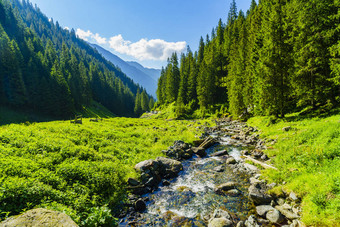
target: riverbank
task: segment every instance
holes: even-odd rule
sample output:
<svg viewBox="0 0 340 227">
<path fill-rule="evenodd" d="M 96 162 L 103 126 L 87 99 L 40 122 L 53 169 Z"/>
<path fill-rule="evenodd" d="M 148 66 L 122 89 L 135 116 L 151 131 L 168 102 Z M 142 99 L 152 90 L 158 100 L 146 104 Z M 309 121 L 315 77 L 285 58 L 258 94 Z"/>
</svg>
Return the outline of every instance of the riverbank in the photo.
<svg viewBox="0 0 340 227">
<path fill-rule="evenodd" d="M 272 190 L 273 193 L 280 194 L 284 191 L 288 193 L 294 191 L 301 200 L 302 212 L 302 221 L 308 225 L 313 226 L 340 226 L 340 172 L 339 168 L 340 164 L 340 115 L 336 114 L 329 116 L 303 118 L 296 114 L 292 114 L 283 119 L 273 119 L 269 117 L 261 117 L 251 118 L 248 122 L 248 124 L 259 129 L 261 133 L 261 137 L 265 139 L 268 148 L 265 152 L 271 159 L 278 171 L 264 170 L 262 172 L 265 178 L 270 182 L 274 182 L 284 185 L 281 187 L 277 187 Z M 271 144 L 273 140 L 278 142 Z"/>
</svg>

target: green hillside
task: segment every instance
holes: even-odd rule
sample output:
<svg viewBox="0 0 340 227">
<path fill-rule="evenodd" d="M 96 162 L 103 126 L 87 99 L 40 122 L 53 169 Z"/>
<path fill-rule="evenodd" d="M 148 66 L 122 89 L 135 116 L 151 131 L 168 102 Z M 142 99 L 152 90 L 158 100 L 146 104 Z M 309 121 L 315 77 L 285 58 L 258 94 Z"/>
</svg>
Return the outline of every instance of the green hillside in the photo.
<svg viewBox="0 0 340 227">
<path fill-rule="evenodd" d="M 95 213 L 108 208 L 114 211 L 118 204 L 126 196 L 125 183 L 128 177 L 135 177 L 134 165 L 141 161 L 163 155 L 161 151 L 171 145 L 176 139 L 191 142 L 196 138 L 197 131 L 196 127 L 201 125 L 202 121 L 191 122 L 187 121 L 170 121 L 141 119 L 114 118 L 92 123 L 89 119 L 83 119 L 83 124 L 72 124 L 68 121 L 56 121 L 43 123 L 21 124 L 13 124 L 0 127 L 0 183 L 1 187 L 0 196 L 0 202 L 1 218 L 19 213 L 25 210 L 37 207 L 45 207 L 63 211 L 70 215 L 78 224 L 85 225 Z"/>
</svg>

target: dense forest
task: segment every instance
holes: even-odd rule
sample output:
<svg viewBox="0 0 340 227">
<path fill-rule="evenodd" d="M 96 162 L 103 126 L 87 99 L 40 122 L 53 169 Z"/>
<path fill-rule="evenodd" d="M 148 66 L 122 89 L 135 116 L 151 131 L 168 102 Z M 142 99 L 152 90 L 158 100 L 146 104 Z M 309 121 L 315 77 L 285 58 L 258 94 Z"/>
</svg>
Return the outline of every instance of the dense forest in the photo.
<svg viewBox="0 0 340 227">
<path fill-rule="evenodd" d="M 110 110 L 114 114 L 122 116 L 136 116 L 149 109 L 149 102 L 152 107 L 153 100 L 142 87 L 136 84 L 122 72 L 102 57 L 98 52 L 76 36 L 75 31 L 61 28 L 59 24 L 45 16 L 38 8 L 25 0 L 0 0 L 0 105 L 22 110 L 24 109 L 61 118 L 68 118 L 76 112 L 81 112 L 83 107 L 89 105 L 93 101 L 100 103 Z"/>
<path fill-rule="evenodd" d="M 339 8 L 340 4 L 338 0 L 261 0 L 257 3 L 252 0 L 250 8 L 246 13 L 237 10 L 235 1 L 232 2 L 226 24 L 220 20 L 217 27 L 212 30 L 211 36 L 207 35 L 205 40 L 201 37 L 198 50 L 194 53 L 188 48 L 187 53 L 181 55 L 180 60 L 177 55 L 173 54 L 166 67 L 162 71 L 158 84 L 157 96 L 160 105 L 167 105 L 176 101 L 176 108 L 179 115 L 189 113 L 196 109 L 210 111 L 217 107 L 228 110 L 235 117 L 250 115 L 270 115 L 283 116 L 287 113 L 300 110 L 312 110 L 321 106 L 331 108 L 340 104 L 340 73 Z"/>
</svg>

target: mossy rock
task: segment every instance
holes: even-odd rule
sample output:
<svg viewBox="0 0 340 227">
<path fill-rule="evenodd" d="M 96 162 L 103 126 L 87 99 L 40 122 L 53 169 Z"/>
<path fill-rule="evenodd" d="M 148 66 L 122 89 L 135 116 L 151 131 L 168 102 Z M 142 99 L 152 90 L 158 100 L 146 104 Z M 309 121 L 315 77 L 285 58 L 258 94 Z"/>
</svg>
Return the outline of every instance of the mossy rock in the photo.
<svg viewBox="0 0 340 227">
<path fill-rule="evenodd" d="M 11 217 L 0 223 L 0 227 L 10 227 L 14 226 L 19 227 L 31 227 L 36 226 L 53 227 L 57 226 L 62 227 L 78 227 L 78 226 L 70 217 L 63 213 L 55 211 L 45 209 L 41 208 L 37 208 L 37 209 L 30 210 L 20 215 L 15 216 Z"/>
</svg>

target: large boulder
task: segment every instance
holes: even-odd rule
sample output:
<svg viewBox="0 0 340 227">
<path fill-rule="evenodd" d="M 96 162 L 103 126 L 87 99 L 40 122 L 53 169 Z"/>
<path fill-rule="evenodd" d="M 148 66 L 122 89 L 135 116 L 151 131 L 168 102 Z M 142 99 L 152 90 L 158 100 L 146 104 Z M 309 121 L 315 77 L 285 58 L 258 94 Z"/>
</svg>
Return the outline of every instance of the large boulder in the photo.
<svg viewBox="0 0 340 227">
<path fill-rule="evenodd" d="M 22 214 L 17 216 L 11 217 L 0 223 L 0 227 L 7 227 L 24 226 L 31 227 L 36 226 L 53 227 L 57 226 L 64 227 L 76 227 L 78 226 L 70 217 L 63 213 L 55 211 L 45 209 L 41 208 L 36 208 L 38 209 L 29 210 Z"/>
<path fill-rule="evenodd" d="M 171 159 L 163 157 L 157 157 L 156 160 L 156 162 L 158 162 L 160 166 L 159 171 L 160 175 L 166 178 L 172 178 L 178 176 L 178 173 L 183 170 L 183 166 L 181 163 L 181 162 Z"/>
</svg>

